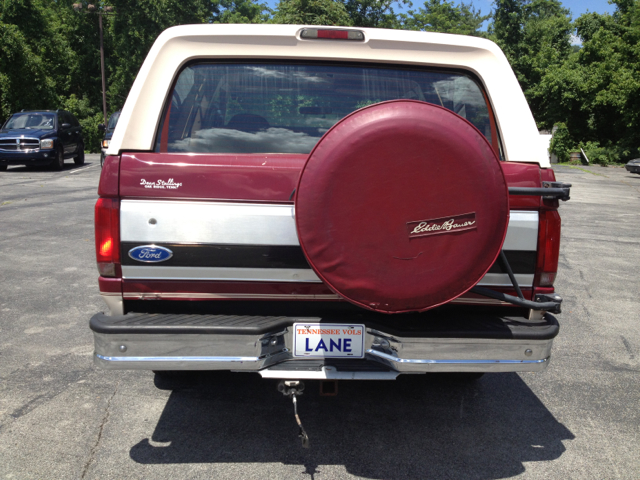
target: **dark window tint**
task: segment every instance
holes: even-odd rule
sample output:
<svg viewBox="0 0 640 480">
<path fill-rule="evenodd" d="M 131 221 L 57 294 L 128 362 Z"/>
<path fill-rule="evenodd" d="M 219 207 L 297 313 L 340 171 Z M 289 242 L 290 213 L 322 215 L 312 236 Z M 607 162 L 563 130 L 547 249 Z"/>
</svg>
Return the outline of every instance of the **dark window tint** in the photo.
<svg viewBox="0 0 640 480">
<path fill-rule="evenodd" d="M 201 63 L 186 67 L 178 77 L 157 136 L 156 151 L 210 153 L 309 153 L 324 133 L 343 117 L 358 109 L 371 104 L 394 99 L 414 99 L 440 105 L 469 120 L 492 142 L 489 111 L 482 91 L 476 82 L 465 74 L 437 71 L 352 66 L 285 64 L 221 64 Z M 163 125 L 168 108 L 168 126 Z"/>
<path fill-rule="evenodd" d="M 107 129 L 109 131 L 113 131 L 115 128 L 119 119 L 120 114 L 121 112 L 119 111 L 114 113 L 113 113 L 109 119 Z"/>
</svg>

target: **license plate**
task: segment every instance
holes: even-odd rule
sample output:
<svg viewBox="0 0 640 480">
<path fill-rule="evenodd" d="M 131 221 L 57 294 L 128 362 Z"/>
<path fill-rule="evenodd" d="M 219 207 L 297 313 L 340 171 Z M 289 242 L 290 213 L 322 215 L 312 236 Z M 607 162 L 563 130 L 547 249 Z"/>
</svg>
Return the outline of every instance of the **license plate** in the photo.
<svg viewBox="0 0 640 480">
<path fill-rule="evenodd" d="M 364 358 L 364 325 L 330 324 L 324 323 L 320 324 L 294 323 L 294 357 L 347 358 Z"/>
</svg>

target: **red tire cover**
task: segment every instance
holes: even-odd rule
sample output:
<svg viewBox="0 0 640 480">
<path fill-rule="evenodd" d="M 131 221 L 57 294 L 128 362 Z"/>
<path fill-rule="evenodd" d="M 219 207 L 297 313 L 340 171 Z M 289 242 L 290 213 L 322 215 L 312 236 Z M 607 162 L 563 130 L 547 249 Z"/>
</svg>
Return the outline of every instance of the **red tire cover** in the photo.
<svg viewBox="0 0 640 480">
<path fill-rule="evenodd" d="M 302 171 L 296 191 L 295 206 L 298 237 L 307 260 L 318 276 L 334 291 L 350 302 L 375 311 L 390 313 L 426 310 L 453 300 L 478 283 L 497 258 L 506 234 L 509 216 L 508 190 L 499 161 L 487 140 L 471 123 L 445 108 L 419 101 L 399 100 L 372 105 L 350 114 L 331 128 L 312 151 Z"/>
</svg>

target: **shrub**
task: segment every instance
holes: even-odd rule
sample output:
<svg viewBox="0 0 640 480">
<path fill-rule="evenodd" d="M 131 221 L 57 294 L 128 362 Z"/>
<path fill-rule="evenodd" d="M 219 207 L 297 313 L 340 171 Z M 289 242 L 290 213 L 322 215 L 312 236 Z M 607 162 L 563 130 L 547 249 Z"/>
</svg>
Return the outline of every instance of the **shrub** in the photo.
<svg viewBox="0 0 640 480">
<path fill-rule="evenodd" d="M 103 123 L 103 116 L 101 111 L 91 107 L 89 99 L 85 97 L 78 99 L 75 94 L 69 95 L 71 96 L 63 101 L 63 108 L 74 114 L 82 127 L 82 131 L 85 144 L 85 151 L 92 153 L 99 153 L 103 133 L 98 130 L 98 124 Z"/>
<path fill-rule="evenodd" d="M 602 146 L 597 142 L 591 141 L 581 144 L 581 146 L 591 163 L 598 164 L 605 166 L 614 163 L 623 163 L 630 159 L 632 152 L 620 147 L 613 145 Z"/>
<path fill-rule="evenodd" d="M 550 143 L 549 151 L 557 156 L 559 162 L 568 162 L 570 158 L 570 153 L 575 150 L 576 146 L 565 123 L 559 123 Z"/>
</svg>

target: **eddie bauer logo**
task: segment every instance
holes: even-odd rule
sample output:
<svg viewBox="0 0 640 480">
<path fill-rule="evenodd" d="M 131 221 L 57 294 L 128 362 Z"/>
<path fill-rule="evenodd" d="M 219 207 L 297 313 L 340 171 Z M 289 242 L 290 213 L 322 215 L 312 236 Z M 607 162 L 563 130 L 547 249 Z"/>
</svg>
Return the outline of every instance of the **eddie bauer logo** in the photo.
<svg viewBox="0 0 640 480">
<path fill-rule="evenodd" d="M 475 212 L 465 214 L 420 221 L 408 222 L 407 225 L 410 238 L 447 233 L 457 232 L 476 229 L 476 221 Z"/>
<path fill-rule="evenodd" d="M 176 183 L 172 177 L 168 181 L 160 180 L 153 182 L 145 181 L 147 180 L 141 178 L 140 185 L 150 189 L 177 189 L 182 186 L 182 183 Z"/>
</svg>

